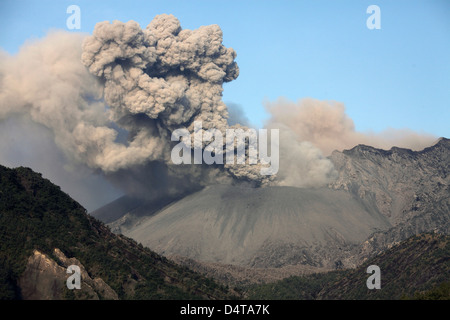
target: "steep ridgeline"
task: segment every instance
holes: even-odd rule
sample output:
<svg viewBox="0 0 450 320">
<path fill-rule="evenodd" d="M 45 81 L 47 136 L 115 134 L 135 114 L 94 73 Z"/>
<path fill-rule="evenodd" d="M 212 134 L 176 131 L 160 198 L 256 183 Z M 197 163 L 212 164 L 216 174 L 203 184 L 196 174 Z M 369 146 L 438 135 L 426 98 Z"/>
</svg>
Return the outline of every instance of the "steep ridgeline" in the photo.
<svg viewBox="0 0 450 320">
<path fill-rule="evenodd" d="M 370 259 L 357 268 L 304 276 L 294 276 L 275 282 L 252 287 L 247 293 L 248 299 L 286 299 L 290 300 L 303 299 L 311 300 L 316 299 L 336 300 L 341 299 L 400 299 L 404 298 L 425 299 L 450 299 L 450 293 L 448 289 L 450 284 L 450 236 L 436 233 L 424 233 L 410 238 L 396 245 L 377 256 Z M 377 265 L 380 269 L 380 289 L 368 289 L 366 283 L 370 275 L 366 272 L 369 265 Z"/>
<path fill-rule="evenodd" d="M 320 188 L 300 188 L 273 186 L 261 188 L 252 188 L 247 186 L 213 185 L 152 211 L 148 208 L 148 214 L 136 209 L 113 213 L 117 219 L 109 224 L 114 232 L 121 233 L 166 256 L 184 257 L 209 264 L 216 263 L 250 268 L 283 268 L 289 266 L 306 266 L 324 270 L 356 267 L 366 259 L 415 234 L 434 230 L 449 234 L 449 191 L 450 179 L 449 159 L 450 153 L 449 140 L 442 138 L 434 145 L 419 152 L 397 148 L 387 151 L 361 145 L 346 151 L 333 153 L 330 157 L 339 173 L 338 178 L 330 185 Z M 108 206 L 93 213 L 103 219 L 108 218 Z"/>
<path fill-rule="evenodd" d="M 422 232 L 435 231 L 450 234 L 450 140 L 442 137 L 436 144 L 421 151 L 415 152 L 410 150 L 395 147 L 388 151 L 362 145 L 342 152 L 334 152 L 330 157 L 339 173 L 339 178 L 331 184 L 330 188 L 338 190 L 345 190 L 360 200 L 363 205 L 382 214 L 390 223 L 393 227 L 375 233 L 364 242 L 362 246 L 352 251 L 356 262 L 374 255 L 405 239 Z"/>
<path fill-rule="evenodd" d="M 230 297 L 230 293 L 216 283 L 170 261 L 139 245 L 135 241 L 120 235 L 115 235 L 101 222 L 86 214 L 86 210 L 50 182 L 28 168 L 9 169 L 0 165 L 0 299 L 179 299 L 188 298 L 225 299 Z M 77 265 L 81 271 L 81 290 L 69 290 L 66 285 L 66 281 L 69 276 L 66 271 L 69 265 Z"/>
</svg>

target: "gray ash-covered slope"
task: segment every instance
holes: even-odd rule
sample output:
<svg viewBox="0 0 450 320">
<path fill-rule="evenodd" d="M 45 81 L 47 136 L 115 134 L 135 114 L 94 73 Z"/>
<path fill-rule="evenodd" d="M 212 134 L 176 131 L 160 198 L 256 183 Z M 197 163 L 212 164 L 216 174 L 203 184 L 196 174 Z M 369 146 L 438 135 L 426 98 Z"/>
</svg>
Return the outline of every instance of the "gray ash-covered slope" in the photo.
<svg viewBox="0 0 450 320">
<path fill-rule="evenodd" d="M 335 151 L 330 157 L 339 174 L 339 178 L 330 185 L 331 188 L 346 190 L 361 199 L 369 206 L 375 205 L 378 210 L 394 224 L 403 222 L 423 211 L 429 211 L 429 205 L 437 204 L 441 205 L 448 204 L 449 197 L 450 165 L 450 139 L 441 138 L 435 145 L 418 152 L 395 147 L 388 151 L 362 145 L 357 146 L 353 149 L 340 152 Z"/>
<path fill-rule="evenodd" d="M 145 245 L 162 254 L 187 256 L 197 260 L 260 267 L 277 267 L 289 264 L 307 264 L 318 266 L 333 264 L 335 259 L 328 253 L 329 249 L 343 248 L 361 242 L 376 230 L 385 230 L 391 226 L 385 217 L 373 210 L 369 211 L 346 192 L 327 189 L 303 189 L 288 187 L 278 187 L 254 188 L 225 185 L 214 185 L 187 197 L 169 206 L 154 216 L 142 220 L 124 233 Z"/>
<path fill-rule="evenodd" d="M 189 193 L 181 193 L 183 194 L 169 195 L 158 195 L 150 196 L 146 199 L 138 196 L 125 195 L 107 204 L 99 209 L 92 212 L 91 214 L 106 224 L 111 223 L 123 217 L 124 213 L 128 213 L 128 216 L 132 216 L 136 218 L 147 216 L 147 217 L 159 211 L 167 205 L 181 199 Z"/>
<path fill-rule="evenodd" d="M 395 147 L 388 151 L 361 145 L 341 153 L 336 151 L 331 155 L 331 159 L 339 173 L 339 178 L 329 186 L 334 189 L 344 190 L 360 198 L 362 203 L 370 207 L 374 207 L 390 221 L 392 228 L 379 232 L 374 233 L 358 250 L 353 252 L 354 260 L 358 261 L 379 253 L 399 242 L 419 233 L 433 231 L 450 234 L 450 139 L 442 138 L 432 146 L 416 152 L 410 150 Z"/>
<path fill-rule="evenodd" d="M 333 153 L 330 157 L 339 173 L 339 177 L 326 188 L 310 189 L 287 187 L 250 188 L 225 185 L 211 186 L 172 203 L 148 216 L 137 215 L 132 212 L 123 212 L 122 217 L 110 224 L 112 228 L 165 255 L 179 255 L 198 260 L 255 267 L 280 267 L 290 265 L 306 265 L 329 268 L 356 266 L 369 257 L 414 234 L 434 230 L 449 233 L 449 154 L 450 144 L 448 139 L 442 138 L 434 145 L 419 152 L 398 148 L 387 151 L 361 145 L 349 150 Z M 105 214 L 101 208 L 95 214 Z"/>
</svg>

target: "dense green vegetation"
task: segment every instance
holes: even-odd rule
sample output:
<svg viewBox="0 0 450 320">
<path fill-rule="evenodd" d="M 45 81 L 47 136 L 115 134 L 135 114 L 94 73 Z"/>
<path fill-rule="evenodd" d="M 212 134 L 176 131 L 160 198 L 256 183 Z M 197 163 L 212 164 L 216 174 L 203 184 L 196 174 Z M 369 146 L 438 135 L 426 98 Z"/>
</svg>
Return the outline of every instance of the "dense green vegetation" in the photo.
<svg viewBox="0 0 450 320">
<path fill-rule="evenodd" d="M 226 299 L 231 297 L 227 289 L 213 281 L 173 263 L 126 237 L 113 234 L 105 225 L 87 214 L 85 209 L 56 186 L 31 169 L 20 167 L 13 170 L 0 165 L 0 299 L 21 299 L 18 281 L 25 268 L 28 257 L 36 249 L 52 257 L 54 248 L 58 248 L 68 257 L 76 257 L 92 276 L 101 278 L 123 299 L 186 299 L 215 298 Z M 66 298 L 76 298 L 72 292 L 66 292 Z"/>
<path fill-rule="evenodd" d="M 410 238 L 367 262 L 355 269 L 297 277 L 291 277 L 274 283 L 261 285 L 250 288 L 247 294 L 250 299 L 359 299 L 419 299 L 423 300 L 430 299 L 450 299 L 448 278 L 450 280 L 450 236 L 437 234 L 427 233 Z M 378 265 L 381 270 L 381 290 L 369 290 L 365 284 L 370 275 L 366 273 L 368 265 Z"/>
<path fill-rule="evenodd" d="M 425 300 L 450 300 L 450 282 L 444 282 L 425 292 L 416 292 L 413 297 L 409 297 L 404 299 Z"/>
<path fill-rule="evenodd" d="M 306 276 L 292 276 L 274 283 L 270 283 L 254 286 L 248 290 L 248 299 L 253 300 L 263 300 L 267 299 L 276 300 L 315 300 L 322 289 L 327 286 L 328 283 L 336 281 L 339 277 L 343 275 L 344 271 L 333 271 L 326 273 L 319 273 Z"/>
</svg>

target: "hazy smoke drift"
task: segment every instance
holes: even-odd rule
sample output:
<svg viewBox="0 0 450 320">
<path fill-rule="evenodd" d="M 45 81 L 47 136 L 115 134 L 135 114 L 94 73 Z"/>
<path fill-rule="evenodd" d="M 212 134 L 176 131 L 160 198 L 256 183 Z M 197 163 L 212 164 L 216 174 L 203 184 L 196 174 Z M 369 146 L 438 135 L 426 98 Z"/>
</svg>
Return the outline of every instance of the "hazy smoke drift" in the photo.
<svg viewBox="0 0 450 320">
<path fill-rule="evenodd" d="M 56 144 L 72 159 L 84 163 L 95 163 L 96 154 L 90 153 L 90 149 L 97 149 L 98 145 L 112 143 L 115 139 L 114 130 L 108 128 L 109 121 L 104 109 L 104 104 L 101 100 L 102 88 L 98 81 L 88 73 L 80 61 L 82 36 L 59 32 L 49 34 L 46 38 L 38 42 L 26 44 L 15 57 L 5 55 L 0 60 L 0 119 L 4 119 L 16 114 L 27 114 L 35 122 L 45 126 L 53 131 Z"/>
<path fill-rule="evenodd" d="M 213 182 L 230 182 L 233 177 L 253 182 L 260 186 L 270 179 L 260 175 L 258 166 L 180 166 L 170 165 L 171 131 L 184 126 L 190 131 L 194 121 L 202 121 L 203 130 L 214 128 L 223 131 L 229 128 L 227 108 L 221 99 L 223 82 L 230 81 L 238 76 L 239 70 L 234 60 L 236 55 L 233 49 L 225 48 L 222 44 L 222 32 L 217 25 L 201 27 L 197 30 L 182 30 L 178 21 L 174 16 L 162 15 L 156 17 L 144 31 L 134 22 L 105 22 L 97 24 L 93 35 L 84 39 L 81 35 L 55 31 L 42 40 L 26 44 L 15 57 L 3 54 L 0 65 L 0 119 L 6 119 L 16 114 L 26 114 L 35 122 L 49 128 L 53 133 L 56 144 L 70 160 L 106 172 L 111 179 L 120 182 L 133 168 L 133 176 L 153 178 L 156 167 L 161 178 L 174 184 L 171 188 L 183 188 L 186 183 L 203 185 Z M 136 175 L 136 168 L 140 168 L 144 171 Z M 130 191 L 136 187 L 129 183 Z M 160 178 L 156 184 L 163 185 Z M 152 184 L 153 180 L 147 180 L 147 184 Z"/>
<path fill-rule="evenodd" d="M 152 191 L 175 192 L 216 182 L 248 181 L 255 185 L 275 184 L 298 186 L 314 186 L 326 184 L 335 174 L 332 164 L 315 145 L 326 154 L 332 150 L 370 142 L 354 131 L 352 121 L 346 117 L 342 107 L 312 100 L 306 103 L 276 103 L 268 107 L 273 116 L 266 128 L 280 128 L 280 164 L 277 177 L 260 175 L 260 165 L 171 165 L 170 153 L 172 148 L 171 133 L 182 126 L 193 132 L 194 121 L 202 121 L 203 130 L 216 129 L 224 132 L 229 128 L 245 128 L 232 119 L 242 118 L 234 114 L 228 123 L 228 109 L 222 101 L 222 84 L 237 78 L 239 71 L 235 61 L 236 52 L 222 45 L 222 32 L 217 25 L 201 27 L 196 30 L 182 30 L 178 20 L 174 16 L 162 15 L 156 17 L 144 30 L 135 22 L 104 22 L 97 24 L 92 36 L 85 38 L 78 34 L 59 32 L 51 33 L 43 40 L 26 44 L 16 56 L 2 55 L 0 62 L 0 120 L 24 113 L 34 122 L 50 129 L 56 144 L 73 163 L 83 164 L 106 173 L 109 178 L 130 192 L 137 193 Z"/>
<path fill-rule="evenodd" d="M 271 103 L 267 103 L 266 107 L 271 116 L 266 124 L 267 128 L 280 128 L 280 140 L 284 143 L 280 143 L 280 169 L 275 183 L 282 185 L 305 187 L 325 185 L 333 179 L 336 175 L 333 165 L 329 159 L 324 157 L 329 155 L 335 150 L 349 149 L 359 144 L 364 144 L 384 149 L 389 149 L 394 146 L 421 150 L 436 141 L 436 136 L 421 134 L 408 130 L 400 130 L 390 129 L 378 134 L 361 133 L 355 130 L 353 120 L 346 115 L 344 104 L 331 101 L 322 101 L 308 98 L 300 100 L 296 103 L 283 99 Z"/>
<path fill-rule="evenodd" d="M 409 148 L 413 150 L 421 150 L 431 145 L 437 139 L 434 135 L 421 134 L 405 129 L 401 130 L 395 129 L 389 129 L 377 134 L 357 132 L 352 119 L 348 117 L 345 111 L 345 106 L 341 103 L 330 101 L 323 101 L 309 98 L 300 100 L 296 103 L 284 99 L 280 99 L 271 103 L 267 103 L 266 108 L 272 116 L 269 120 L 267 126 L 272 127 L 282 126 L 289 130 L 296 141 L 306 141 L 310 142 L 320 149 L 324 155 L 329 155 L 332 151 L 337 150 L 341 151 L 345 149 L 349 149 L 359 144 L 364 144 L 384 149 L 389 149 L 394 146 L 398 147 Z"/>
</svg>

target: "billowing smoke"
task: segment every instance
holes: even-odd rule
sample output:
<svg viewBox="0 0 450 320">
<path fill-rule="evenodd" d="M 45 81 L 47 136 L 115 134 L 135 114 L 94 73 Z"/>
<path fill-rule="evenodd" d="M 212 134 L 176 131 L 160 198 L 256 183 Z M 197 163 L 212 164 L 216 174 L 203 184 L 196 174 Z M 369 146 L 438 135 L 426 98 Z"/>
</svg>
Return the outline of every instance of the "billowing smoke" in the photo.
<svg viewBox="0 0 450 320">
<path fill-rule="evenodd" d="M 271 184 L 283 186 L 306 187 L 318 187 L 323 186 L 332 181 L 338 175 L 332 163 L 328 158 L 324 157 L 322 151 L 308 141 L 300 141 L 293 130 L 282 123 L 271 123 L 267 125 L 270 128 L 276 128 L 280 130 L 280 161 L 278 174 Z"/>
<path fill-rule="evenodd" d="M 359 144 L 364 144 L 384 149 L 389 149 L 394 146 L 408 148 L 415 150 L 421 150 L 436 141 L 437 137 L 426 134 L 420 134 L 410 130 L 389 129 L 377 134 L 357 132 L 352 119 L 346 115 L 344 104 L 332 101 L 323 101 L 309 98 L 300 100 L 296 103 L 281 98 L 271 103 L 266 103 L 266 108 L 271 115 L 266 124 L 266 128 L 280 128 L 280 140 L 284 143 L 280 143 L 280 167 L 275 184 L 302 187 L 309 187 L 322 186 L 333 180 L 336 176 L 336 172 L 331 161 L 326 157 L 336 150 L 350 149 Z"/>
<path fill-rule="evenodd" d="M 429 146 L 438 138 L 429 134 L 415 132 L 408 129 L 388 129 L 380 133 L 364 133 L 356 131 L 353 120 L 345 113 L 345 108 L 344 104 L 333 101 L 323 101 L 309 98 L 293 102 L 281 98 L 276 101 L 266 104 L 266 108 L 271 115 L 267 125 L 271 127 L 283 127 L 290 131 L 296 141 L 307 141 L 311 143 L 322 151 L 324 155 L 329 155 L 332 151 L 337 150 L 341 151 L 345 149 L 349 149 L 359 144 L 364 144 L 383 149 L 389 149 L 393 146 L 407 148 L 414 150 L 421 150 Z"/>
<path fill-rule="evenodd" d="M 62 32 L 52 32 L 41 40 L 30 41 L 24 44 L 18 54 L 12 56 L 4 52 L 0 52 L 0 164 L 10 166 L 25 165 L 43 173 L 45 177 L 52 180 L 90 209 L 94 209 L 101 204 L 113 200 L 122 193 L 114 189 L 104 178 L 85 165 L 94 155 L 81 151 L 87 148 L 89 143 L 78 139 L 76 133 L 83 127 L 97 127 L 107 132 L 111 131 L 110 124 L 102 98 L 102 84 L 85 69 L 80 60 L 83 35 Z M 89 142 L 96 138 L 91 137 Z"/>
<path fill-rule="evenodd" d="M 248 183 L 254 186 L 262 186 L 270 184 L 309 187 L 324 185 L 336 176 L 333 165 L 325 156 L 333 150 L 352 147 L 359 143 L 373 144 L 382 147 L 386 137 L 365 135 L 355 132 L 352 120 L 346 117 L 343 105 L 307 99 L 297 104 L 281 101 L 267 105 L 272 117 L 265 127 L 280 129 L 280 161 L 278 175 L 261 175 L 261 163 L 250 165 L 217 164 L 213 165 L 174 165 L 171 160 L 171 151 L 175 143 L 171 141 L 171 134 L 177 129 L 184 127 L 194 135 L 195 123 L 202 122 L 202 134 L 209 129 L 217 129 L 223 133 L 230 128 L 247 129 L 248 119 L 242 116 L 239 105 L 231 106 L 231 115 L 222 99 L 223 84 L 237 78 L 239 73 L 234 49 L 223 47 L 221 29 L 216 25 L 204 26 L 194 30 L 183 30 L 178 20 L 172 15 L 159 15 L 144 30 L 134 21 L 125 22 L 99 22 L 91 36 L 62 32 L 52 32 L 44 39 L 25 44 L 16 56 L 0 53 L 0 122 L 4 133 L 8 121 L 22 117 L 27 120 L 20 120 L 22 132 L 7 132 L 14 136 L 37 135 L 40 131 L 53 138 L 53 144 L 44 143 L 42 150 L 55 144 L 60 151 L 54 154 L 47 153 L 49 159 L 47 167 L 60 160 L 67 163 L 56 171 L 71 167 L 73 175 L 86 176 L 95 172 L 101 177 L 105 177 L 126 192 L 138 195 L 178 194 L 214 183 Z M 412 141 L 430 145 L 430 138 L 407 133 L 404 137 L 404 142 Z M 7 144 L 3 133 L 0 145 L 2 152 L 10 150 L 15 140 L 10 138 Z M 227 150 L 225 144 L 218 149 Z"/>
<path fill-rule="evenodd" d="M 244 110 L 241 105 L 234 103 L 227 103 L 228 115 L 228 125 L 232 126 L 235 125 L 239 124 L 247 127 L 251 127 L 251 123 L 249 118 L 245 115 Z"/>
<path fill-rule="evenodd" d="M 230 81 L 238 76 L 238 68 L 234 61 L 235 52 L 222 46 L 222 34 L 218 26 L 203 27 L 194 31 L 182 30 L 176 17 L 165 15 L 157 16 L 143 31 L 135 21 L 124 23 L 119 21 L 98 23 L 92 35 L 85 40 L 83 46 L 82 62 L 88 67 L 91 73 L 101 78 L 104 83 L 104 98 L 110 109 L 111 119 L 132 134 L 128 148 L 123 147 L 123 152 L 113 151 L 96 158 L 94 165 L 106 170 L 112 171 L 148 161 L 167 158 L 169 144 L 171 131 L 191 123 L 195 120 L 203 121 L 204 129 L 213 128 L 224 129 L 226 125 L 227 111 L 221 99 L 223 81 Z"/>
<path fill-rule="evenodd" d="M 86 166 L 103 174 L 129 192 L 137 193 L 164 188 L 166 192 L 177 192 L 193 186 L 201 186 L 216 182 L 247 181 L 255 185 L 264 185 L 270 178 L 260 175 L 259 165 L 248 166 L 218 165 L 171 165 L 170 154 L 173 144 L 171 137 L 172 131 L 184 126 L 193 133 L 193 122 L 202 121 L 203 132 L 213 127 L 224 132 L 229 127 L 227 107 L 221 100 L 223 83 L 235 79 L 239 72 L 235 59 L 235 50 L 222 46 L 222 32 L 217 25 L 201 27 L 196 30 L 182 30 L 178 20 L 169 14 L 156 17 L 144 30 L 135 22 L 103 22 L 96 25 L 93 35 L 87 37 L 77 34 L 62 32 L 53 32 L 42 40 L 26 43 L 17 55 L 11 56 L 3 53 L 0 65 L 0 119 L 7 119 L 15 115 L 26 115 L 35 123 L 50 129 L 55 143 L 70 163 Z M 239 123 L 232 127 L 240 128 Z"/>
<path fill-rule="evenodd" d="M 105 107 L 101 100 L 102 88 L 98 81 L 90 75 L 80 61 L 82 37 L 79 35 L 57 32 L 49 34 L 44 40 L 25 44 L 16 56 L 2 56 L 0 67 L 0 119 L 4 119 L 16 114 L 26 114 L 35 122 L 43 125 L 53 131 L 56 145 L 64 151 L 66 155 L 76 161 L 89 163 L 94 162 L 94 157 L 88 151 L 96 145 L 103 143 L 101 137 L 105 138 L 114 131 L 108 127 L 108 118 L 105 113 Z M 88 140 L 80 139 L 80 133 L 86 129 L 93 133 Z M 91 128 L 97 128 L 95 135 Z"/>
<path fill-rule="evenodd" d="M 93 172 L 93 170 L 84 165 L 69 161 L 60 148 L 58 148 L 54 141 L 55 140 L 53 132 L 44 126 L 32 121 L 29 116 L 17 115 L 4 120 L 0 122 L 0 164 L 9 167 L 25 166 L 43 174 L 43 176 L 59 186 L 72 197 L 82 203 L 85 208 L 91 211 L 106 203 L 111 202 L 123 194 L 123 191 L 106 181 L 104 176 L 98 172 Z"/>
<path fill-rule="evenodd" d="M 218 25 L 203 26 L 196 30 L 183 30 L 178 20 L 172 15 L 163 14 L 155 17 L 145 29 L 141 29 L 135 21 L 125 23 L 118 21 L 97 23 L 93 35 L 84 40 L 83 47 L 82 61 L 93 75 L 98 76 L 104 84 L 104 98 L 110 109 L 111 120 L 131 133 L 128 148 L 123 147 L 123 152 L 118 153 L 114 150 L 96 157 L 97 162 L 92 164 L 106 170 L 114 171 L 150 161 L 162 161 L 170 166 L 170 151 L 172 146 L 169 142 L 171 134 L 174 130 L 184 127 L 194 136 L 194 122 L 202 122 L 202 135 L 209 129 L 216 129 L 224 133 L 229 128 L 227 107 L 222 100 L 223 83 L 236 79 L 240 71 L 234 60 L 236 56 L 235 50 L 222 46 L 222 32 Z M 253 182 L 258 185 L 266 183 L 271 179 L 259 174 L 260 165 L 240 167 L 226 164 L 223 168 L 236 178 Z M 182 175 L 183 168 L 168 168 Z M 201 171 L 209 171 L 214 169 L 202 167 Z M 188 174 L 191 178 L 193 169 L 188 168 Z M 223 145 L 220 151 L 226 150 Z M 84 132 L 91 135 L 89 131 Z"/>
</svg>

